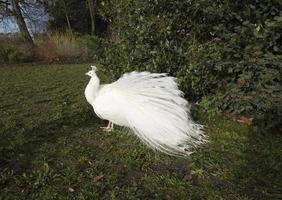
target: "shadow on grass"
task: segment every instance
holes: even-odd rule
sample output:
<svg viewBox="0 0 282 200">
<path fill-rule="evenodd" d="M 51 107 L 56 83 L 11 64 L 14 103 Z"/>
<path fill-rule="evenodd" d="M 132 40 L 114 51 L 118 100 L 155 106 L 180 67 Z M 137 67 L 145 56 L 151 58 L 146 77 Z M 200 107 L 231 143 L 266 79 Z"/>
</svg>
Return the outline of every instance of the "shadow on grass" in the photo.
<svg viewBox="0 0 282 200">
<path fill-rule="evenodd" d="M 90 108 L 82 111 L 69 113 L 56 120 L 45 123 L 37 124 L 34 128 L 17 133 L 21 135 L 14 143 L 9 139 L 1 149 L 0 168 L 13 169 L 13 177 L 6 176 L 0 183 L 0 187 L 6 190 L 6 195 L 15 190 L 13 197 L 19 197 L 18 192 L 22 190 L 26 197 L 55 197 L 59 195 L 78 198 L 79 195 L 108 199 L 114 194 L 117 199 L 124 199 L 130 195 L 133 199 L 137 197 L 141 199 L 157 199 L 169 197 L 173 199 L 218 199 L 281 199 L 281 160 L 281 148 L 282 138 L 278 135 L 260 135 L 252 132 L 247 128 L 226 120 L 219 118 L 212 122 L 202 124 L 210 124 L 209 133 L 211 137 L 211 142 L 187 159 L 174 158 L 154 153 L 143 145 L 139 145 L 135 138 L 126 136 L 123 131 L 116 131 L 110 134 L 95 134 L 94 132 L 101 133 L 98 127 L 104 122 L 98 119 Z M 102 179 L 93 183 L 93 178 L 103 174 Z M 76 192 L 72 193 L 68 191 L 68 187 L 74 188 Z M 39 168 L 38 172 L 31 172 Z M 24 173 L 31 177 L 26 178 Z"/>
<path fill-rule="evenodd" d="M 7 142 L 1 147 L 0 168 L 10 168 L 16 173 L 26 172 L 26 171 L 31 169 L 32 162 L 35 160 L 38 155 L 43 153 L 39 151 L 44 144 L 50 145 L 50 148 L 55 147 L 56 142 L 62 137 L 66 138 L 70 138 L 74 136 L 78 130 L 82 127 L 90 126 L 95 128 L 93 120 L 96 120 L 96 126 L 99 121 L 95 116 L 91 110 L 81 113 L 75 113 L 75 115 L 62 117 L 62 118 L 44 123 L 39 124 L 30 130 L 26 130 L 23 128 L 19 130 L 15 130 L 13 134 L 15 136 L 6 141 Z M 15 141 L 12 140 L 15 138 Z"/>
<path fill-rule="evenodd" d="M 195 184 L 202 187 L 205 185 L 210 191 L 214 192 L 216 196 L 222 194 L 229 194 L 224 198 L 231 199 L 282 199 L 282 139 L 281 134 L 267 134 L 263 135 L 255 132 L 249 127 L 231 121 L 224 116 L 213 116 L 206 115 L 203 111 L 198 114 L 199 119 L 203 120 L 202 124 L 206 124 L 209 126 L 208 130 L 211 142 L 205 147 L 192 156 L 193 179 Z M 205 194 L 202 198 L 206 198 Z"/>
</svg>

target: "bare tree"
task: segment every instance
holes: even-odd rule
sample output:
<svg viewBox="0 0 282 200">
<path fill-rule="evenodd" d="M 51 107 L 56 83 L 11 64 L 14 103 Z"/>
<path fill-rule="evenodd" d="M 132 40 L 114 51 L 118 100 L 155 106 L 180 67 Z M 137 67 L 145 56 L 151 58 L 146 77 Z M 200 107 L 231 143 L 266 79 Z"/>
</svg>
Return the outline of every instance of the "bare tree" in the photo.
<svg viewBox="0 0 282 200">
<path fill-rule="evenodd" d="M 27 45 L 28 45 L 33 48 L 34 47 L 34 43 L 32 38 L 29 32 L 25 21 L 23 16 L 23 12 L 21 6 L 21 2 L 23 1 L 15 0 L 0 0 L 0 16 L 2 20 L 5 17 L 14 17 L 16 21 L 18 27 L 23 38 Z"/>
<path fill-rule="evenodd" d="M 97 5 L 97 1 L 99 0 L 87 0 L 89 11 L 91 19 L 91 35 L 95 35 L 95 27 L 96 29 L 95 25 L 96 15 Z"/>
<path fill-rule="evenodd" d="M 11 0 L 12 7 L 12 11 L 15 18 L 18 26 L 23 38 L 28 45 L 32 47 L 34 47 L 34 43 L 32 38 L 27 28 L 26 23 L 24 20 L 20 6 L 18 0 Z"/>
<path fill-rule="evenodd" d="M 62 8 L 62 10 L 65 16 L 67 24 L 68 30 L 71 34 L 72 36 L 72 27 L 70 22 L 69 11 L 68 7 L 65 0 L 60 0 L 59 2 Z"/>
</svg>

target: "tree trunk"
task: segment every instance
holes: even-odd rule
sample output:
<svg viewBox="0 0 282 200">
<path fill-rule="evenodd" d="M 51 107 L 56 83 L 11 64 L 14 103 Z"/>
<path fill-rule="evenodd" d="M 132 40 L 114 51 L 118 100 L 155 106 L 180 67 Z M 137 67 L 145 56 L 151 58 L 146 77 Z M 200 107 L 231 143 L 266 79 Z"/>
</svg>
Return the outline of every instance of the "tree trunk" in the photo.
<svg viewBox="0 0 282 200">
<path fill-rule="evenodd" d="M 24 40 L 29 46 L 33 48 L 34 47 L 34 43 L 32 38 L 28 30 L 21 11 L 18 0 L 11 0 L 12 5 L 13 13 L 16 19 L 17 24 L 21 34 Z"/>
<path fill-rule="evenodd" d="M 66 19 L 68 28 L 68 30 L 72 36 L 73 33 L 72 32 L 72 29 L 69 17 L 68 11 L 65 0 L 62 0 L 62 2 L 63 6 Z"/>
<path fill-rule="evenodd" d="M 69 17 L 67 12 L 65 12 L 65 15 L 67 23 L 68 29 L 72 36 L 72 28 L 70 22 Z"/>
<path fill-rule="evenodd" d="M 91 19 L 91 35 L 95 35 L 95 27 L 96 29 L 95 25 L 96 8 L 97 6 L 97 0 L 87 0 L 89 9 L 89 11 Z"/>
</svg>

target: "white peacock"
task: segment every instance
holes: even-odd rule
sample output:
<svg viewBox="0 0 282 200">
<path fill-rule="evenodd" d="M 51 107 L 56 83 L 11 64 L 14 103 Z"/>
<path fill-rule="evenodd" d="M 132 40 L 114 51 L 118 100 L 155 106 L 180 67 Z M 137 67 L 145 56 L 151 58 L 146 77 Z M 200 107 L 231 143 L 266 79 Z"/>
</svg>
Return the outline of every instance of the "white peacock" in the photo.
<svg viewBox="0 0 282 200">
<path fill-rule="evenodd" d="M 101 118 L 109 121 L 109 126 L 102 128 L 106 131 L 113 131 L 113 124 L 128 127 L 145 143 L 150 147 L 170 155 L 188 155 L 193 152 L 194 148 L 208 141 L 201 125 L 195 123 L 190 117 L 189 104 L 183 97 L 183 93 L 179 90 L 176 82 L 176 78 L 168 76 L 164 73 L 136 72 L 127 73 L 113 83 L 109 84 L 100 85 L 100 81 L 96 73 L 96 67 L 91 65 L 92 69 L 87 73 L 91 78 L 85 90 L 85 96 L 89 104 L 93 106 L 95 113 Z"/>
</svg>

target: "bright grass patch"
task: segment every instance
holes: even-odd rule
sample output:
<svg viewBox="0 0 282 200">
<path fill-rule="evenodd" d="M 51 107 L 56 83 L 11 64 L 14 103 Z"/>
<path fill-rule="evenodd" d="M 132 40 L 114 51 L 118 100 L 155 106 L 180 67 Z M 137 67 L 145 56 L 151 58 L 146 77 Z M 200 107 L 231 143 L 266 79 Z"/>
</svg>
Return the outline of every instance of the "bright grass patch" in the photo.
<svg viewBox="0 0 282 200">
<path fill-rule="evenodd" d="M 260 135 L 252 132 L 248 127 L 232 122 L 220 116 L 215 117 L 198 110 L 197 117 L 201 123 L 206 125 L 210 139 L 210 143 L 186 159 L 170 157 L 148 149 L 135 138 L 122 128 L 117 128 L 113 133 L 103 133 L 99 128 L 107 123 L 97 118 L 84 98 L 84 90 L 89 78 L 83 74 L 89 70 L 89 65 L 53 65 L 47 66 L 0 67 L 0 199 L 148 199 L 282 199 L 282 136 L 273 134 Z"/>
</svg>

